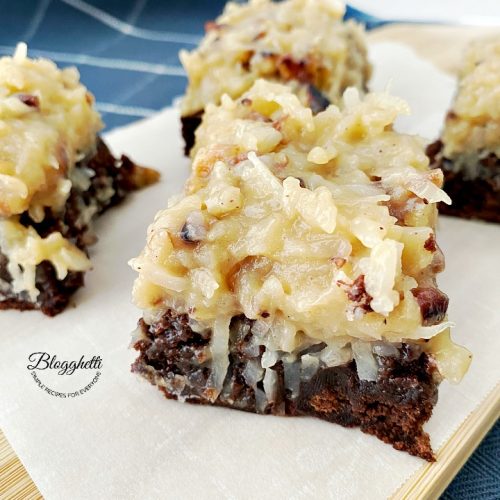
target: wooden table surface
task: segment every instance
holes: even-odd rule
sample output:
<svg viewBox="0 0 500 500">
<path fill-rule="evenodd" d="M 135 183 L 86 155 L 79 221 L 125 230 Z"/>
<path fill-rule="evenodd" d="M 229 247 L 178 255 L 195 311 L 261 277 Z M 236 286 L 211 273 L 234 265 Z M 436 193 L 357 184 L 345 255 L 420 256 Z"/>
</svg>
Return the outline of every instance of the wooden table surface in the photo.
<svg viewBox="0 0 500 500">
<path fill-rule="evenodd" d="M 0 430 L 0 499 L 5 500 L 37 500 L 42 498 L 42 496 L 26 471 L 19 459 L 16 455 L 2 432 Z"/>
</svg>

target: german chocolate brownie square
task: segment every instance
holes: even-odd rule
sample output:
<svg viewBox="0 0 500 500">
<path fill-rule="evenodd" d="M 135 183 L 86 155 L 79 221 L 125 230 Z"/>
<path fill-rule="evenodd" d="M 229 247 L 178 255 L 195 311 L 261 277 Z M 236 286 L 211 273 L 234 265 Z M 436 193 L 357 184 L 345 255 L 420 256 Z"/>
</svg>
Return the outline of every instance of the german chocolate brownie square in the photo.
<svg viewBox="0 0 500 500">
<path fill-rule="evenodd" d="M 364 91 L 371 72 L 362 26 L 350 21 L 342 22 L 345 9 L 342 4 L 324 0 L 307 1 L 301 0 L 286 0 L 280 3 L 267 0 L 240 4 L 230 3 L 216 20 L 206 24 L 206 35 L 194 51 L 181 51 L 180 58 L 189 79 L 186 93 L 181 102 L 181 119 L 186 155 L 191 149 L 195 141 L 194 133 L 200 122 L 207 104 L 220 104 L 222 96 L 226 94 L 235 99 L 241 96 L 259 78 L 286 84 L 314 113 L 325 109 L 330 102 L 338 103 L 345 89 L 352 86 Z"/>
<path fill-rule="evenodd" d="M 442 169 L 445 179 L 444 188 L 453 199 L 453 205 L 440 205 L 441 213 L 466 218 L 477 218 L 492 222 L 500 222 L 500 37 L 494 37 L 473 42 L 466 51 L 460 73 L 457 92 L 450 111 L 447 116 L 441 138 L 427 148 L 427 152 L 433 166 Z"/>
<path fill-rule="evenodd" d="M 144 311 L 132 343 L 139 356 L 131 369 L 158 387 L 169 398 L 192 403 L 211 404 L 263 414 L 313 416 L 345 426 L 355 426 L 404 451 L 432 461 L 434 457 L 428 436 L 422 427 L 431 415 L 442 378 L 457 383 L 469 367 L 470 353 L 451 341 L 447 315 L 448 297 L 438 288 L 436 277 L 444 268 L 444 258 L 434 236 L 438 202 L 451 202 L 441 188 L 442 172 L 431 169 L 420 138 L 397 133 L 392 125 L 398 114 L 409 112 L 406 102 L 384 93 L 362 96 L 353 88 L 347 90 L 339 107 L 332 105 L 315 115 L 288 87 L 259 79 L 243 96 L 207 108 L 192 153 L 192 170 L 183 193 L 157 214 L 149 229 L 144 250 L 131 264 L 138 273 L 133 292 L 135 304 Z"/>
<path fill-rule="evenodd" d="M 131 191 L 156 181 L 158 173 L 138 166 L 125 156 L 115 159 L 97 133 L 103 124 L 93 106 L 93 97 L 79 81 L 78 73 L 75 68 L 59 69 L 50 61 L 28 59 L 25 44 L 20 44 L 14 56 L 0 59 L 0 102 L 2 133 L 0 140 L 0 302 L 0 309 L 38 309 L 50 316 L 60 313 L 67 305 L 72 294 L 83 285 L 83 275 L 90 267 L 87 248 L 97 240 L 92 230 L 92 221 L 108 208 L 117 204 Z"/>
</svg>

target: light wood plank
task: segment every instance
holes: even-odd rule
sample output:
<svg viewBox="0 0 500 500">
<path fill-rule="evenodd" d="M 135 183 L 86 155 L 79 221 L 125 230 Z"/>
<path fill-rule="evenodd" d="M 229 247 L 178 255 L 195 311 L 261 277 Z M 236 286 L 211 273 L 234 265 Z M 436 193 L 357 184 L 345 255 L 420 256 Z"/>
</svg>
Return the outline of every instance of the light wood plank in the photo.
<svg viewBox="0 0 500 500">
<path fill-rule="evenodd" d="M 436 462 L 431 464 L 426 464 L 418 471 L 397 491 L 392 500 L 428 499 L 439 498 L 454 477 L 459 471 L 495 423 L 500 417 L 500 385 L 497 385 L 483 402 L 461 425 L 453 435 L 437 453 Z"/>
<path fill-rule="evenodd" d="M 0 429 L 0 500 L 39 500 L 43 498 L 34 483 Z"/>
</svg>

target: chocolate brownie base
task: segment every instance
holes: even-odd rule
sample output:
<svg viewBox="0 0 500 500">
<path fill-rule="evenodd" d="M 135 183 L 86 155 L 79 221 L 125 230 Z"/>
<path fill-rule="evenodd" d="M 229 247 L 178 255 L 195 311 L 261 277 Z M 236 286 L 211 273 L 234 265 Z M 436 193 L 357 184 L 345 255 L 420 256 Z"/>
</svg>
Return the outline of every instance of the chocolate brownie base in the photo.
<svg viewBox="0 0 500 500">
<path fill-rule="evenodd" d="M 187 157 L 195 143 L 195 134 L 196 130 L 201 123 L 203 115 L 203 111 L 199 111 L 199 112 L 189 115 L 181 117 L 181 126 L 182 136 L 184 140 L 184 152 Z"/>
<path fill-rule="evenodd" d="M 283 358 L 271 368 L 275 373 L 274 392 L 271 403 L 263 390 L 262 379 L 253 384 L 248 380 L 259 378 L 247 375 L 252 371 L 259 370 L 264 347 L 252 345 L 251 321 L 243 317 L 233 318 L 230 330 L 229 366 L 222 390 L 216 399 L 207 386 L 211 373 L 209 352 L 210 332 L 196 333 L 190 328 L 188 317 L 168 311 L 158 322 L 150 326 L 140 319 L 137 337 L 132 346 L 140 353 L 131 370 L 141 375 L 159 388 L 167 398 L 202 404 L 212 404 L 256 413 L 295 416 L 312 416 L 348 427 L 359 427 L 364 432 L 375 436 L 396 448 L 430 461 L 435 461 L 428 436 L 423 430 L 423 425 L 430 417 L 437 399 L 439 378 L 432 359 L 415 345 L 399 344 L 390 356 L 375 356 L 379 367 L 377 381 L 359 380 L 354 360 L 344 366 L 320 367 L 314 374 L 307 374 L 298 362 L 287 363 Z M 326 344 L 319 344 L 308 348 L 308 353 L 320 351 Z"/>
<path fill-rule="evenodd" d="M 385 370 L 375 382 L 359 380 L 354 361 L 345 366 L 320 369 L 310 382 L 301 385 L 301 392 L 297 406 L 297 414 L 317 417 L 347 427 L 359 426 L 362 431 L 373 435 L 397 449 L 405 451 L 429 461 L 435 460 L 431 447 L 428 434 L 423 431 L 423 425 L 431 416 L 433 407 L 437 401 L 437 384 L 434 380 L 432 363 L 426 354 L 420 354 L 419 358 L 409 361 L 403 357 L 397 360 L 390 358 L 384 358 Z"/>
<path fill-rule="evenodd" d="M 433 168 L 442 168 L 444 175 L 444 189 L 452 199 L 452 205 L 440 204 L 439 211 L 444 214 L 469 219 L 480 219 L 491 222 L 500 222 L 500 159 L 492 153 L 478 161 L 477 167 L 478 175 L 473 178 L 465 177 L 462 171 L 453 169 L 453 161 L 442 156 L 441 151 L 443 146 L 441 141 L 437 141 L 426 148 Z"/>
<path fill-rule="evenodd" d="M 40 292 L 36 302 L 32 302 L 26 293 L 16 294 L 8 290 L 0 292 L 0 309 L 4 309 L 31 310 L 38 309 L 48 316 L 55 316 L 64 310 L 68 304 L 71 296 L 76 290 L 84 285 L 83 272 L 69 272 L 67 276 L 62 280 L 58 280 L 53 265 L 49 262 L 45 261 L 37 266 L 36 273 L 36 287 Z M 7 258 L 2 254 L 0 254 L 0 278 L 7 282 L 11 279 L 6 267 L 7 265 Z"/>
<path fill-rule="evenodd" d="M 119 161 L 114 158 L 103 141 L 99 139 L 96 152 L 91 158 L 87 158 L 78 163 L 75 168 L 91 171 L 90 186 L 82 191 L 74 184 L 62 213 L 54 214 L 47 208 L 43 222 L 37 223 L 30 218 L 27 211 L 20 216 L 20 222 L 25 226 L 32 226 L 40 236 L 45 237 L 53 232 L 58 231 L 78 247 L 86 252 L 88 247 L 96 241 L 90 227 L 92 219 L 121 202 L 128 193 L 156 180 L 157 176 L 154 171 L 137 166 L 124 155 Z M 15 293 L 9 285 L 12 279 L 7 269 L 8 259 L 0 250 L 0 309 L 8 309 L 29 310 L 38 309 L 48 316 L 58 315 L 68 305 L 71 295 L 84 284 L 83 272 L 71 272 L 62 280 L 58 280 L 54 268 L 48 260 L 39 264 L 36 269 L 36 287 L 40 292 L 35 303 L 31 301 L 27 293 Z M 85 214 L 91 207 L 95 213 L 89 221 Z"/>
</svg>

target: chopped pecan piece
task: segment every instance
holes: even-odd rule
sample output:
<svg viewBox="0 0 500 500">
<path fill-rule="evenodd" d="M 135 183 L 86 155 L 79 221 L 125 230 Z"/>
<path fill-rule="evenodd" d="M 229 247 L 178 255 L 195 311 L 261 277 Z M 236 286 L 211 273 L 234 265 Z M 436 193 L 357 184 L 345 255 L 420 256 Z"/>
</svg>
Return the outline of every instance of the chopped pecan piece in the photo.
<svg viewBox="0 0 500 500">
<path fill-rule="evenodd" d="M 439 289 L 431 287 L 418 287 L 411 290 L 418 303 L 421 311 L 423 323 L 424 326 L 431 326 L 439 323 L 443 321 L 446 315 L 449 301 L 448 296 L 439 290 Z"/>
<path fill-rule="evenodd" d="M 18 94 L 17 96 L 20 101 L 26 105 L 33 108 L 39 109 L 40 107 L 40 102 L 38 96 L 30 94 Z"/>
</svg>

